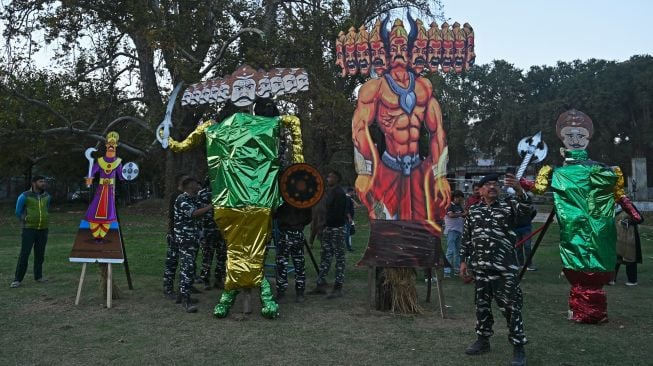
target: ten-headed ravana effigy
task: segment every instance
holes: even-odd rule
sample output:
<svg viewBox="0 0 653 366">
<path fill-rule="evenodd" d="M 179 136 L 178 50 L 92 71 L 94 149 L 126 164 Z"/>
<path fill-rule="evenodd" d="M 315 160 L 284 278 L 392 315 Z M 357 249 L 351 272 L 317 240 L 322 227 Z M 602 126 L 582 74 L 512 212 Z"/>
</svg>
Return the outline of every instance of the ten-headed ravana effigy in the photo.
<svg viewBox="0 0 653 366">
<path fill-rule="evenodd" d="M 187 87 L 182 95 L 181 106 L 220 103 L 230 101 L 238 107 L 244 107 L 253 104 L 256 98 L 270 98 L 283 95 L 296 93 L 300 91 L 307 91 L 309 87 L 308 73 L 302 68 L 276 68 L 270 71 L 254 69 L 247 65 L 239 67 L 233 74 L 223 77 L 193 84 Z"/>
<path fill-rule="evenodd" d="M 303 162 L 303 147 L 299 118 L 289 115 L 270 117 L 237 112 L 221 121 L 208 120 L 201 123 L 184 141 L 178 142 L 169 137 L 166 142 L 173 152 L 183 152 L 205 142 L 215 220 L 226 241 L 227 251 L 225 290 L 214 310 L 214 315 L 221 318 L 227 316 L 240 289 L 261 288 L 262 316 L 269 318 L 277 317 L 279 306 L 274 300 L 271 287 L 264 275 L 265 248 L 272 235 L 272 213 L 282 202 L 279 184 L 279 175 L 281 168 L 290 164 Z M 246 65 L 240 67 L 229 77 L 196 84 L 186 90 L 182 104 L 193 104 L 189 101 L 205 100 L 209 103 L 230 100 L 236 105 L 243 106 L 255 103 L 273 103 L 268 99 L 258 99 L 306 90 L 308 86 L 308 75 L 300 68 L 255 71 Z M 196 93 L 198 85 L 205 85 L 201 90 L 205 90 L 210 83 L 212 92 L 207 96 L 203 93 Z M 286 148 L 280 151 L 280 145 Z"/>
<path fill-rule="evenodd" d="M 408 14 L 409 32 L 401 19 L 396 19 L 388 30 L 389 17 L 377 21 L 369 33 L 365 26 L 349 28 L 348 33 L 341 32 L 336 40 L 336 63 L 342 70 L 341 75 L 370 75 L 374 78 L 361 85 L 352 122 L 355 167 L 358 175 L 355 186 L 362 203 L 367 207 L 371 224 L 371 233 L 366 252 L 359 264 L 385 268 L 385 283 L 390 283 L 391 296 L 377 296 L 377 308 L 397 310 L 404 313 L 419 312 L 414 283 L 414 267 L 431 268 L 442 263 L 439 238 L 441 231 L 438 221 L 442 220 L 450 200 L 450 187 L 446 177 L 448 152 L 440 105 L 435 97 L 431 82 L 420 74 L 426 71 L 435 72 L 463 72 L 474 65 L 474 32 L 469 24 L 454 23 L 452 30 L 446 22 L 439 28 L 434 22 L 428 31 L 419 19 L 415 20 Z M 420 155 L 420 131 L 423 126 L 428 132 L 428 154 Z M 371 126 L 376 126 L 383 134 L 383 141 L 374 141 L 370 132 Z M 406 281 L 406 276 L 413 277 L 412 281 Z M 410 287 L 401 287 L 410 282 Z"/>
<path fill-rule="evenodd" d="M 616 261 L 615 203 L 620 205 L 636 223 L 642 223 L 642 217 L 625 193 L 623 175 L 619 167 L 611 167 L 589 159 L 586 149 L 594 133 L 593 121 L 584 112 L 573 109 L 561 114 L 556 123 L 556 133 L 563 143 L 564 165 L 556 168 L 547 165 L 540 169 L 535 182 L 522 181 L 522 186 L 537 194 L 542 194 L 548 190 L 553 192 L 555 212 L 560 229 L 560 255 L 563 266 L 563 271 L 571 286 L 569 297 L 569 319 L 580 323 L 598 323 L 607 321 L 607 298 L 603 286 L 612 279 Z"/>
</svg>

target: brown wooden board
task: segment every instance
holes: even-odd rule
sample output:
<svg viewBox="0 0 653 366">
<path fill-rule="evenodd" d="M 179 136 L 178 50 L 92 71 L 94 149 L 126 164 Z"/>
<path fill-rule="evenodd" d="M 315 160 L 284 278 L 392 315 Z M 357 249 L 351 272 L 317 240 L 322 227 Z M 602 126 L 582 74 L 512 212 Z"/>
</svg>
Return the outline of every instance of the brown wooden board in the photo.
<svg viewBox="0 0 653 366">
<path fill-rule="evenodd" d="M 384 267 L 403 267 L 422 268 L 441 267 L 444 263 L 442 250 L 439 236 L 435 236 L 424 221 L 388 220 L 370 220 L 370 236 L 367 248 L 358 265 Z"/>
<path fill-rule="evenodd" d="M 97 262 L 102 263 L 124 263 L 124 254 L 117 224 L 111 226 L 102 242 L 96 242 L 93 238 L 86 222 L 83 219 L 75 239 L 71 253 L 69 258 L 70 262 L 91 263 Z"/>
</svg>

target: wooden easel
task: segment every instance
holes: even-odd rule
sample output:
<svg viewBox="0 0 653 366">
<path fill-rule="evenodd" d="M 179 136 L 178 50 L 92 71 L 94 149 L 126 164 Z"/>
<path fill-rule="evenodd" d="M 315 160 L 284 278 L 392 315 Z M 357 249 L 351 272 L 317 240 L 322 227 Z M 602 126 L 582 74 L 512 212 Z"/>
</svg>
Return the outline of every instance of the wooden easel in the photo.
<svg viewBox="0 0 653 366">
<path fill-rule="evenodd" d="M 74 243 L 69 260 L 72 262 L 82 262 L 82 268 L 75 301 L 75 305 L 79 304 L 82 290 L 86 274 L 87 264 L 92 263 L 106 264 L 107 294 L 106 304 L 107 308 L 112 308 L 113 284 L 113 271 L 112 264 L 121 263 L 124 265 L 129 289 L 133 289 L 121 228 L 118 222 L 117 227 L 110 228 L 105 239 L 106 243 L 96 243 L 93 238 L 88 228 L 88 224 L 83 220 Z"/>
<path fill-rule="evenodd" d="M 111 308 L 112 304 L 112 295 L 113 297 L 112 289 L 113 285 L 112 276 L 112 263 L 107 263 L 107 295 L 106 304 L 107 308 Z M 83 263 L 79 282 L 76 296 L 75 305 L 78 305 L 80 300 L 83 285 L 86 273 L 87 263 Z"/>
</svg>

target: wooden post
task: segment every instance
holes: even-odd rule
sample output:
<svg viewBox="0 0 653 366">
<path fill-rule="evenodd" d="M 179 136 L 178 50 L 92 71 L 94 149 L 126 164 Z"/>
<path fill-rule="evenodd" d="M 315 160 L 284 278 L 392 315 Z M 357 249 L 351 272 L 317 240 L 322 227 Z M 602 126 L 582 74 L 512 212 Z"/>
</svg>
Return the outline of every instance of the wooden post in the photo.
<svg viewBox="0 0 653 366">
<path fill-rule="evenodd" d="M 112 264 L 108 262 L 107 267 L 107 309 L 111 308 L 112 302 Z"/>
<path fill-rule="evenodd" d="M 77 292 L 75 303 L 75 305 L 78 305 L 80 300 L 81 294 L 82 289 L 85 276 L 86 268 L 87 263 L 83 263 L 80 279 Z"/>
<path fill-rule="evenodd" d="M 368 302 L 368 306 L 367 313 L 370 313 L 370 311 L 374 306 L 375 308 L 375 289 L 376 285 L 375 282 L 376 272 L 376 268 L 373 266 L 368 266 L 368 296 L 369 294 Z"/>
</svg>

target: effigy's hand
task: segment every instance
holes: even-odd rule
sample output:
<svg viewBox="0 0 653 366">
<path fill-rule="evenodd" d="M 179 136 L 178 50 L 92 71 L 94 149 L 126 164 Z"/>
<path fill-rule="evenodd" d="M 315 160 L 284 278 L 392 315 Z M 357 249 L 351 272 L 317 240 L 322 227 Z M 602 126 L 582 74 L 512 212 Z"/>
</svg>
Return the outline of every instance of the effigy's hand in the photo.
<svg viewBox="0 0 653 366">
<path fill-rule="evenodd" d="M 93 177 L 86 177 L 85 179 L 85 183 L 88 187 L 89 186 L 93 184 Z"/>
<path fill-rule="evenodd" d="M 359 195 L 359 197 L 364 197 L 368 191 L 372 188 L 373 180 L 373 176 L 371 175 L 359 175 L 356 180 L 355 182 L 355 186 L 356 190 Z"/>
<path fill-rule="evenodd" d="M 445 176 L 441 176 L 435 179 L 434 190 L 434 197 L 436 202 L 437 208 L 443 212 L 446 210 L 451 200 L 451 189 L 448 181 Z"/>
</svg>

